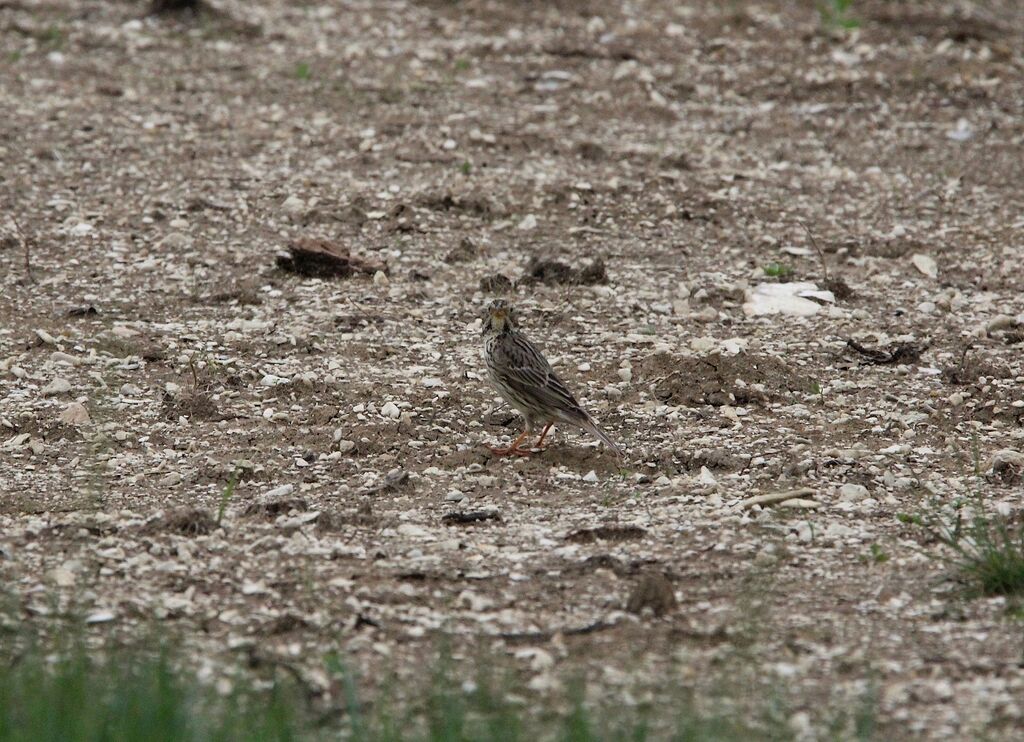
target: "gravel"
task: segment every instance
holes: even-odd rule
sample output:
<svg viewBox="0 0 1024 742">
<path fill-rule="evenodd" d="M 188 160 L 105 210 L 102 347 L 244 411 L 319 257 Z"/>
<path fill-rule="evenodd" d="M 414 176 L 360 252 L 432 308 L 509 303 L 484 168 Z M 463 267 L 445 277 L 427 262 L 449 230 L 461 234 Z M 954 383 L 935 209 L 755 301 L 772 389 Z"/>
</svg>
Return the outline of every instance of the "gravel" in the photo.
<svg viewBox="0 0 1024 742">
<path fill-rule="evenodd" d="M 876 684 L 880 727 L 889 738 L 1010 738 L 1022 722 L 1022 634 L 1001 598 L 969 598 L 904 513 L 936 513 L 981 489 L 986 506 L 1018 519 L 1024 427 L 1024 289 L 1019 150 L 1024 140 L 1024 16 L 1016 3 L 855 4 L 863 24 L 848 35 L 823 29 L 815 10 L 793 3 L 608 5 L 224 2 L 208 28 L 177 17 L 142 18 L 133 3 L 58 2 L 0 7 L 4 73 L 0 77 L 0 154 L 8 196 L 0 223 L 0 572 L 21 615 L 31 622 L 73 599 L 87 620 L 129 633 L 153 617 L 175 624 L 200 656 L 233 668 L 233 649 L 256 640 L 317 683 L 319 659 L 337 650 L 366 678 L 386 655 L 404 673 L 423 666 L 443 631 L 507 656 L 541 693 L 579 669 L 596 678 L 593 692 L 618 700 L 639 687 L 699 687 L 756 622 L 744 659 L 757 675 L 802 700 L 794 725 L 827 735 L 822 708 Z M 481 444 L 509 441 L 520 423 L 487 386 L 479 355 L 479 312 L 494 290 L 515 300 L 525 329 L 627 454 L 621 466 L 574 430 L 555 427 L 542 454 L 513 460 L 494 458 Z M 283 246 L 325 240 L 370 269 L 328 278 L 290 273 L 275 264 Z M 538 262 L 589 271 L 586 280 L 521 280 Z M 281 636 L 265 628 L 286 614 L 303 620 Z M 767 314 L 746 307 L 780 299 L 785 310 Z"/>
</svg>

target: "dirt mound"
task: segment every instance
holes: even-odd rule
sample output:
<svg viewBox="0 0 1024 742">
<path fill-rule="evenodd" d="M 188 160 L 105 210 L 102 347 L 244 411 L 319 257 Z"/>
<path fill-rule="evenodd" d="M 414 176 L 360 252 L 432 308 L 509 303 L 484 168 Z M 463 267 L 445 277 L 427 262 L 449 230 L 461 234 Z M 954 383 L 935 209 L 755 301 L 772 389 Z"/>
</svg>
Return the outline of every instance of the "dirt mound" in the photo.
<svg viewBox="0 0 1024 742">
<path fill-rule="evenodd" d="M 795 392 L 811 393 L 815 386 L 813 380 L 804 373 L 793 369 L 777 357 L 745 353 L 726 355 L 714 353 L 701 357 L 678 356 L 664 351 L 648 357 L 641 366 L 642 378 L 650 384 L 655 397 L 663 402 L 686 405 L 732 405 L 763 404 Z"/>
<path fill-rule="evenodd" d="M 599 257 L 594 259 L 591 263 L 574 267 L 557 260 L 533 257 L 528 264 L 520 283 L 524 285 L 539 283 L 550 285 L 587 285 L 608 283 L 608 276 L 604 260 Z"/>
<path fill-rule="evenodd" d="M 372 275 L 378 272 L 388 273 L 388 269 L 385 263 L 351 255 L 346 248 L 326 240 L 309 238 L 300 238 L 288 245 L 288 252 L 278 255 L 276 261 L 277 267 L 285 271 L 308 277 L 321 278 L 345 278 L 357 273 Z"/>
<path fill-rule="evenodd" d="M 594 528 L 578 529 L 567 536 L 566 540 L 575 543 L 593 543 L 597 541 L 608 541 L 619 542 L 640 539 L 646 535 L 646 531 L 642 528 L 634 526 L 625 526 L 607 525 Z"/>
</svg>

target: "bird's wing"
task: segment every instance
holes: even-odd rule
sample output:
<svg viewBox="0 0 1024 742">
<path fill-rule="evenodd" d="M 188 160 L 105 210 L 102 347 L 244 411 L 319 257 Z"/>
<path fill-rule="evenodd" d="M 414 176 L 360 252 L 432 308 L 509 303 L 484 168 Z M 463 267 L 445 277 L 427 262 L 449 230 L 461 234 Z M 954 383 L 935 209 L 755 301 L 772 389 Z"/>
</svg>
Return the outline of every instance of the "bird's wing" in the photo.
<svg viewBox="0 0 1024 742">
<path fill-rule="evenodd" d="M 588 417 L 573 395 L 551 367 L 540 351 L 521 335 L 512 335 L 511 342 L 504 348 L 505 356 L 503 380 L 516 393 L 534 401 L 537 405 L 548 409 L 561 411 L 573 417 Z"/>
</svg>

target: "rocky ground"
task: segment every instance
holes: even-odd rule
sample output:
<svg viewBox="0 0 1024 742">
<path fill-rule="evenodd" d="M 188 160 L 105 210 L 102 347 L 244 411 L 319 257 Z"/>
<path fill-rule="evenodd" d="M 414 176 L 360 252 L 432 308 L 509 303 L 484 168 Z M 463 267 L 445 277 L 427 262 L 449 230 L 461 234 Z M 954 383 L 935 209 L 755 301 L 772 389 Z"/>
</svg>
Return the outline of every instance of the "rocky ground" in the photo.
<svg viewBox="0 0 1024 742">
<path fill-rule="evenodd" d="M 324 691 L 323 653 L 336 649 L 370 678 L 384 666 L 412 674 L 445 633 L 467 657 L 479 647 L 508 658 L 535 692 L 555 692 L 571 672 L 586 672 L 593 693 L 635 704 L 667 687 L 697 688 L 740 655 L 746 673 L 787 696 L 786 724 L 802 739 L 825 735 L 836 710 L 869 696 L 884 738 L 1011 738 L 1024 720 L 1024 632 L 1007 598 L 973 596 L 924 529 L 897 516 L 947 517 L 958 499 L 1014 519 L 1020 508 L 1024 407 L 1024 190 L 1024 10 L 1016 2 L 855 2 L 851 31 L 807 2 L 311 2 L 213 2 L 197 14 L 148 15 L 140 2 L 0 1 L 0 574 L 20 616 L 32 623 L 66 610 L 127 630 L 157 618 L 189 637 L 212 672 L 239 651 L 293 664 L 311 686 Z M 620 462 L 578 432 L 558 427 L 543 454 L 512 460 L 493 457 L 482 444 L 512 439 L 520 423 L 485 384 L 479 353 L 480 309 L 496 294 L 514 299 L 525 329 L 627 454 Z M 332 277 L 307 276 L 281 252 L 317 241 L 350 260 Z"/>
</svg>

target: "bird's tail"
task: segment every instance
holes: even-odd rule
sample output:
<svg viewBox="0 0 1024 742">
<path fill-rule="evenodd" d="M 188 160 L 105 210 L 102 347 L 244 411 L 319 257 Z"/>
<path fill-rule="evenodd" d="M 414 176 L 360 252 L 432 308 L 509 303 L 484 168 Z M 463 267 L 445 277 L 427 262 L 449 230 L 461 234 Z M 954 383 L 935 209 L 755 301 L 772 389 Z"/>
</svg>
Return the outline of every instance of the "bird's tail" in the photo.
<svg viewBox="0 0 1024 742">
<path fill-rule="evenodd" d="M 580 423 L 580 427 L 594 436 L 602 442 L 620 459 L 623 457 L 623 452 L 619 447 L 607 434 L 592 418 L 589 416 Z"/>
</svg>

